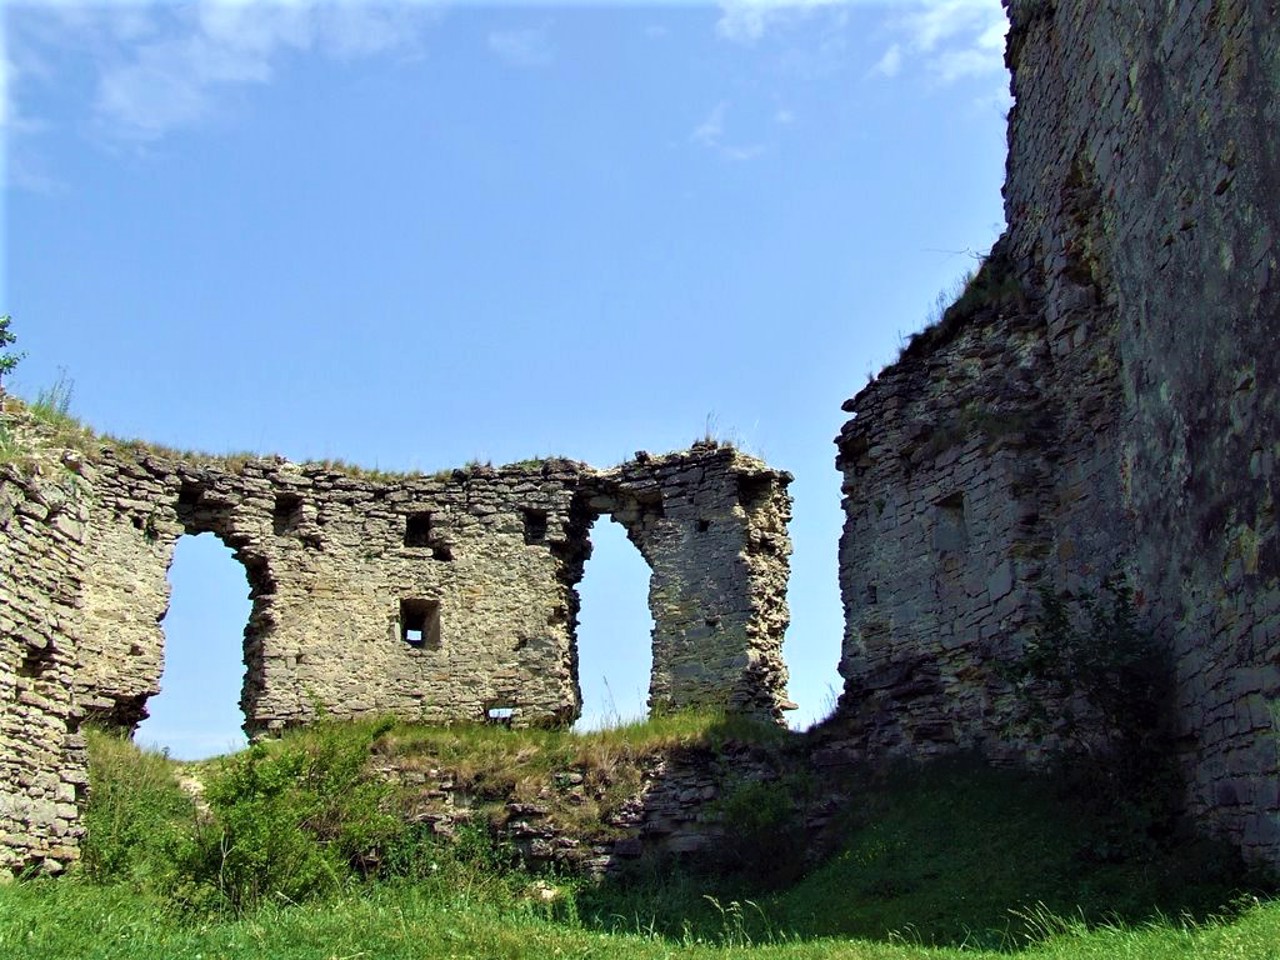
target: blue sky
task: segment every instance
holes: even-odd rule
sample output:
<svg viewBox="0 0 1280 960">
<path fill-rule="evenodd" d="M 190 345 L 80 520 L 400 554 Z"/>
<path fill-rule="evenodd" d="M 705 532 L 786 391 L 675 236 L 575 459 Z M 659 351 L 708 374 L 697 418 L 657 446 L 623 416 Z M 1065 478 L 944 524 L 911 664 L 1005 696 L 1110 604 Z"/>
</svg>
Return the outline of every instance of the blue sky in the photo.
<svg viewBox="0 0 1280 960">
<path fill-rule="evenodd" d="M 4 134 L 4 270 L 0 302 L 28 354 L 10 386 L 30 396 L 64 372 L 75 385 L 73 411 L 99 430 L 215 452 L 250 450 L 408 471 L 561 454 L 606 467 L 635 453 L 682 448 L 709 430 L 794 473 L 792 620 L 786 650 L 801 725 L 824 713 L 837 690 L 841 618 L 836 569 L 840 490 L 833 459 L 841 402 L 865 384 L 1000 231 L 1008 79 L 1002 63 L 1004 20 L 998 0 L 743 2 L 656 5 L 247 2 L 4 5 L 0 113 Z M 143 736 L 187 755 L 225 747 L 236 735 L 240 636 L 247 610 L 243 575 L 216 542 L 204 537 L 180 543 L 169 630 L 170 669 Z M 647 651 L 646 569 L 619 530 L 601 521 L 583 587 L 583 686 L 594 716 L 642 713 Z"/>
</svg>

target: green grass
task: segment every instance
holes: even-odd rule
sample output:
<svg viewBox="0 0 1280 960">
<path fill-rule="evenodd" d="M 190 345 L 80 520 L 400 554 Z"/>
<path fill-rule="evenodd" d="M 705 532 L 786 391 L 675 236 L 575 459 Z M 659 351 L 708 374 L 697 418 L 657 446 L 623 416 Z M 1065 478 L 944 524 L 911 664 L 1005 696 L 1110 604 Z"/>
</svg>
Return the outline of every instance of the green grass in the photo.
<svg viewBox="0 0 1280 960">
<path fill-rule="evenodd" d="M 382 723 L 322 724 L 223 759 L 183 765 L 104 734 L 90 733 L 92 795 L 83 863 L 70 877 L 0 886 L 0 958 L 258 957 L 289 958 L 533 958 L 556 957 L 962 958 L 1019 955 L 1031 958 L 1280 958 L 1280 902 L 1265 902 L 1220 848 L 1185 839 L 1157 854 L 1110 862 L 1095 855 L 1097 837 L 1114 825 L 1064 799 L 1052 781 L 960 763 L 850 780 L 841 786 L 852 799 L 830 833 L 831 855 L 780 884 L 773 854 L 746 870 L 697 873 L 662 861 L 643 861 L 631 876 L 594 887 L 576 879 L 528 874 L 478 823 L 450 845 L 398 817 L 399 790 L 368 774 L 369 758 L 425 765 L 513 791 L 569 768 L 625 781 L 627 771 L 662 750 L 717 751 L 730 740 L 778 751 L 780 766 L 797 758 L 786 732 L 705 715 L 668 717 L 621 729 L 588 734 L 489 727 L 427 728 Z M 737 828 L 770 831 L 787 812 L 784 795 L 829 789 L 831 782 L 793 767 L 773 787 L 729 792 L 720 812 Z M 176 781 L 193 776 L 205 785 L 203 812 Z"/>
<path fill-rule="evenodd" d="M 224 958 L 418 960 L 475 958 L 479 960 L 544 960 L 556 957 L 627 959 L 734 957 L 768 960 L 908 960 L 914 958 L 977 960 L 1009 954 L 962 948 L 934 949 L 913 943 L 909 933 L 891 942 L 832 939 L 749 942 L 729 923 L 715 936 L 668 939 L 640 932 L 602 933 L 544 907 L 528 896 L 498 902 L 482 894 L 429 883 L 374 885 L 305 905 L 269 904 L 244 917 L 182 918 L 163 903 L 118 886 L 103 887 L 65 880 L 19 884 L 0 889 L 0 956 L 39 960 L 163 960 Z M 1230 921 L 1200 924 L 1169 920 L 1129 927 L 1113 924 L 1090 930 L 1079 924 L 1041 918 L 1046 936 L 1021 954 L 1029 960 L 1109 960 L 1126 957 L 1148 960 L 1274 960 L 1280 945 L 1280 903 L 1255 904 Z"/>
</svg>

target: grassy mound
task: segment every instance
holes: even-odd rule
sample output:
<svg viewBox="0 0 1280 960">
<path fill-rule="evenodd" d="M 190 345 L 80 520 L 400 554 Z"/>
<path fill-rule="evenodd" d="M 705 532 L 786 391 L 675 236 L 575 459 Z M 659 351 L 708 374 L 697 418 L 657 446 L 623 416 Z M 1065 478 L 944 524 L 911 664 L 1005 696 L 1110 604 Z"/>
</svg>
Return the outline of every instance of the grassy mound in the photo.
<svg viewBox="0 0 1280 960">
<path fill-rule="evenodd" d="M 1019 951 L 1030 957 L 1273 957 L 1280 938 L 1280 908 L 1215 845 L 1189 839 L 1136 857 L 1099 856 L 1095 839 L 1110 828 L 1102 816 L 1064 799 L 1053 782 L 970 764 L 907 770 L 843 785 L 854 799 L 827 829 L 831 853 L 782 883 L 767 858 L 720 861 L 731 869 L 699 872 L 669 861 L 645 860 L 632 875 L 599 885 L 526 871 L 481 818 L 447 842 L 402 814 L 407 790 L 376 773 L 384 760 L 442 770 L 476 790 L 515 797 L 569 767 L 624 792 L 636 767 L 664 750 L 715 750 L 729 739 L 756 736 L 762 749 L 788 750 L 784 735 L 729 727 L 717 717 L 678 717 L 591 735 L 486 728 L 424 729 L 383 723 L 327 724 L 214 761 L 182 765 L 104 734 L 91 736 L 92 787 L 83 864 L 73 877 L 0 887 L 0 956 L 52 957 L 630 957 L 710 956 L 906 958 L 991 956 Z M 776 798 L 764 789 L 716 808 L 731 829 L 772 821 Z"/>
</svg>

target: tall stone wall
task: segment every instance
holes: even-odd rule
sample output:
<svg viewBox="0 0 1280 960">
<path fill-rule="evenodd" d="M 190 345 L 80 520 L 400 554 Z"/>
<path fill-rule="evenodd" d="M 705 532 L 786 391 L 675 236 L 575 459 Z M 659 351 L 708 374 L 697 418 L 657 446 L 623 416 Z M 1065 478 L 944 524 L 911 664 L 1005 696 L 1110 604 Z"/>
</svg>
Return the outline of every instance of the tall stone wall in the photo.
<svg viewBox="0 0 1280 960">
<path fill-rule="evenodd" d="M 47 475 L 17 462 L 0 463 L 0 878 L 33 869 L 55 874 L 76 858 L 80 833 L 79 808 L 87 783 L 87 760 L 79 728 L 81 713 L 72 696 L 77 637 L 74 627 L 84 561 L 83 536 L 87 514 L 84 485 L 75 474 L 56 465 Z"/>
<path fill-rule="evenodd" d="M 1020 646 L 1036 614 L 1035 586 L 1093 589 L 1108 573 L 1126 573 L 1153 628 L 1175 653 L 1183 757 L 1192 809 L 1258 857 L 1280 862 L 1280 779 L 1276 776 L 1280 687 L 1280 551 L 1275 520 L 1280 314 L 1276 235 L 1280 227 L 1279 117 L 1280 31 L 1273 4 L 1259 0 L 1201 0 L 1173 5 L 1125 0 L 1012 0 L 1008 53 L 1015 95 L 1005 196 L 1008 225 L 970 300 L 846 406 L 855 416 L 838 438 L 848 517 L 841 546 L 841 575 L 847 618 L 840 717 L 868 753 L 928 753 L 975 746 L 1002 757 L 1033 756 L 1044 744 L 1016 735 L 998 665 Z"/>
</svg>

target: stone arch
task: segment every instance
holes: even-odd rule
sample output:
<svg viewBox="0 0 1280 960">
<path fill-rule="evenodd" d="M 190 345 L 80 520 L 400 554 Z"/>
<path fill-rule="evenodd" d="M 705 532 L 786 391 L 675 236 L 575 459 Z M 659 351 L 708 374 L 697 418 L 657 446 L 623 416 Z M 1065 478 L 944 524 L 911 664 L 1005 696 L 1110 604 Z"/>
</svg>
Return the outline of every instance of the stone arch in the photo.
<svg viewBox="0 0 1280 960">
<path fill-rule="evenodd" d="M 688 451 L 656 457 L 643 453 L 615 469 L 594 475 L 587 487 L 588 512 L 594 517 L 606 514 L 621 524 L 650 567 L 649 607 L 654 620 L 649 709 L 658 713 L 688 708 L 713 708 L 780 719 L 783 710 L 795 707 L 785 697 L 786 669 L 781 656 L 781 640 L 789 619 L 785 599 L 790 543 L 785 531 L 791 505 L 786 490 L 791 475 L 772 470 L 729 447 L 701 442 Z"/>
<path fill-rule="evenodd" d="M 231 550 L 233 556 L 245 569 L 253 607 L 244 634 L 245 677 L 239 702 L 250 734 L 253 698 L 262 665 L 253 652 L 261 648 L 261 633 L 273 622 L 266 602 L 274 591 L 272 565 L 259 536 L 264 512 L 255 508 L 242 488 L 242 479 L 228 472 L 177 468 L 158 460 L 147 460 L 145 477 L 130 477 L 134 484 L 146 483 L 152 490 L 152 500 L 101 498 L 91 517 L 79 628 L 83 636 L 77 673 L 77 695 L 88 716 L 100 724 L 131 732 L 147 717 L 146 702 L 158 692 L 164 661 L 165 637 L 161 624 L 168 609 L 171 588 L 168 575 L 177 542 L 182 536 L 210 533 Z"/>
<path fill-rule="evenodd" d="M 575 627 L 574 649 L 578 666 L 576 673 L 579 708 L 577 729 L 590 730 L 605 725 L 647 717 L 651 712 L 652 678 L 653 623 L 649 607 L 650 563 L 636 548 L 626 529 L 606 513 L 595 517 L 589 529 L 591 562 L 586 563 L 582 580 L 576 586 L 580 611 Z"/>
</svg>

